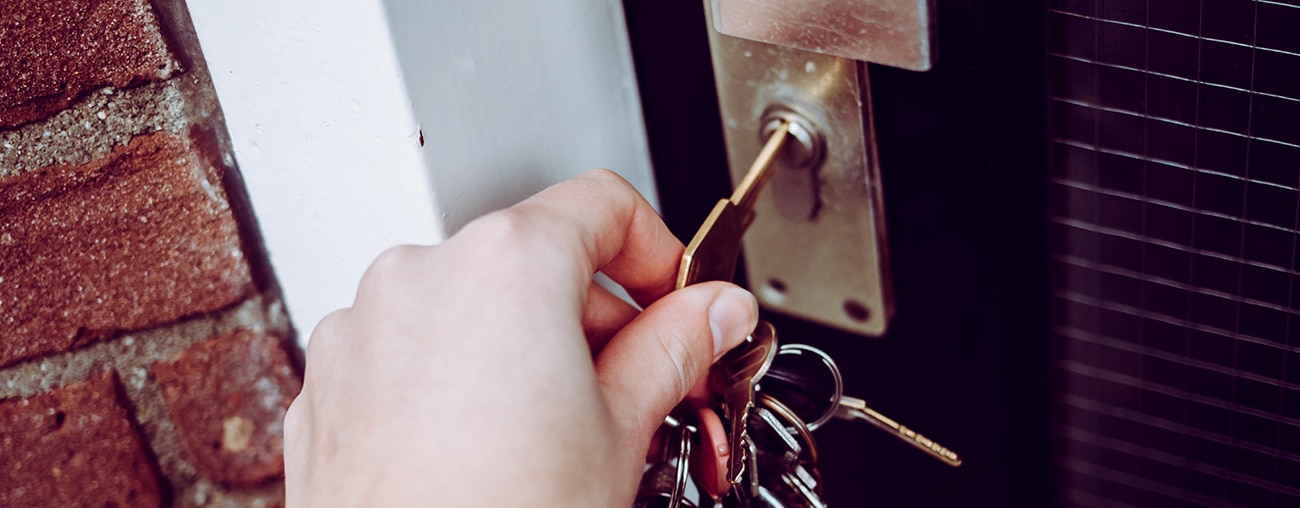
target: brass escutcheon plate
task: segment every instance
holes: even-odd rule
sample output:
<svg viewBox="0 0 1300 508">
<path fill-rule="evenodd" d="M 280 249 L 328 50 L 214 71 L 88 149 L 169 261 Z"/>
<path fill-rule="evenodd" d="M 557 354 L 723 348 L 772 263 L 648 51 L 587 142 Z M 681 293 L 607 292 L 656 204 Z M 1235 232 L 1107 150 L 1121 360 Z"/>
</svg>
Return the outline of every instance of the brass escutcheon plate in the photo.
<svg viewBox="0 0 1300 508">
<path fill-rule="evenodd" d="M 784 216 L 777 207 L 775 180 L 756 197 L 754 221 L 744 236 L 743 244 L 749 285 L 765 308 L 876 338 L 884 334 L 894 311 L 886 238 L 884 212 L 872 119 L 866 65 L 853 60 L 728 36 L 709 26 L 710 43 L 732 180 L 738 182 L 761 147 L 762 118 L 775 106 L 792 109 L 807 119 L 824 137 L 824 160 L 816 170 L 817 213 L 808 221 Z M 712 0 L 704 0 L 705 8 L 711 10 Z"/>
</svg>

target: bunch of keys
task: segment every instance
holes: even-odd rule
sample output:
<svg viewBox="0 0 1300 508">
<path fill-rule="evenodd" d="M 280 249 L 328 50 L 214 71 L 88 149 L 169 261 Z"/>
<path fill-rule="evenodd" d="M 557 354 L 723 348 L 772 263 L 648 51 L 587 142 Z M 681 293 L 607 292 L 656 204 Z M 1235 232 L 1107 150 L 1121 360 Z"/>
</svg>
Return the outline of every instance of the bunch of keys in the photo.
<svg viewBox="0 0 1300 508">
<path fill-rule="evenodd" d="M 833 418 L 866 421 L 949 465 L 958 466 L 962 463 L 957 454 L 868 407 L 864 400 L 843 394 L 842 374 L 831 357 L 817 348 L 801 344 L 779 345 L 775 328 L 762 320 L 746 340 L 718 360 L 710 369 L 708 383 L 712 392 L 721 395 L 721 413 L 726 423 L 730 455 L 725 476 L 731 488 L 718 500 L 702 495 L 698 506 L 726 506 L 775 508 L 824 507 L 821 478 L 817 465 L 818 452 L 812 432 Z M 735 272 L 742 236 L 753 218 L 753 204 L 793 131 L 809 129 L 795 117 L 787 116 L 775 120 L 766 143 L 731 197 L 718 202 L 683 253 L 676 288 L 711 280 L 730 280 Z M 689 478 L 691 442 L 699 432 L 699 426 L 687 420 L 689 411 L 675 411 L 660 430 L 670 436 L 662 457 L 645 471 L 635 506 L 641 508 L 697 506 L 684 497 Z"/>
</svg>

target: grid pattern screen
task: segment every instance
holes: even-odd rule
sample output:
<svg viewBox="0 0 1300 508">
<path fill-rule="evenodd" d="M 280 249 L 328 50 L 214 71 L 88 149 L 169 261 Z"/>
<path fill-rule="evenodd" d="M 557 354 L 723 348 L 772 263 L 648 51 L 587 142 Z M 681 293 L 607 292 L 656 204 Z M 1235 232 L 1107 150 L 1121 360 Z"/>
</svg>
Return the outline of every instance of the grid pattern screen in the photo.
<svg viewBox="0 0 1300 508">
<path fill-rule="evenodd" d="M 1062 498 L 1068 506 L 1183 506 L 1300 507 L 1300 262 L 1297 258 L 1297 210 L 1300 180 L 1300 0 L 1050 0 L 1047 14 L 1051 169 L 1052 330 L 1055 347 L 1058 462 Z"/>
</svg>

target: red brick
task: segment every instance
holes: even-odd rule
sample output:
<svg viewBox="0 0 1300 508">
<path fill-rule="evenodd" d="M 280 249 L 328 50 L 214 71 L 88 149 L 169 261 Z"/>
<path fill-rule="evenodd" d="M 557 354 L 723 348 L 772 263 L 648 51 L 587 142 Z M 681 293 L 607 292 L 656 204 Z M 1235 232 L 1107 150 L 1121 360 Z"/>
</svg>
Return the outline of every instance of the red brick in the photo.
<svg viewBox="0 0 1300 508">
<path fill-rule="evenodd" d="M 67 350 L 124 331 L 171 322 L 185 316 L 216 310 L 239 301 L 253 290 L 249 268 L 240 247 L 238 229 L 217 177 L 209 174 L 200 158 L 187 152 L 185 140 L 165 130 L 137 138 L 103 158 L 81 166 L 52 166 L 0 180 L 0 365 L 47 353 Z"/>
<path fill-rule="evenodd" d="M 283 475 L 283 420 L 288 407 L 301 388 L 301 383 L 279 338 L 241 330 L 231 334 L 192 346 L 174 361 L 156 364 L 154 370 L 173 420 L 196 464 L 209 477 L 227 485 L 251 486 Z"/>
<path fill-rule="evenodd" d="M 161 505 L 158 478 L 141 437 L 128 418 L 128 411 L 120 401 L 117 386 L 110 371 L 89 380 L 23 399 L 13 398 L 0 401 L 0 493 L 0 506 L 49 507 L 85 506 L 92 499 L 97 506 L 146 507 Z"/>
<path fill-rule="evenodd" d="M 61 110 L 83 93 L 104 86 L 123 87 L 167 78 L 180 71 L 180 65 L 168 49 L 158 24 L 158 20 L 148 0 L 85 0 L 63 1 L 35 0 L 0 0 L 0 68 L 0 128 L 12 127 L 45 118 Z"/>
</svg>

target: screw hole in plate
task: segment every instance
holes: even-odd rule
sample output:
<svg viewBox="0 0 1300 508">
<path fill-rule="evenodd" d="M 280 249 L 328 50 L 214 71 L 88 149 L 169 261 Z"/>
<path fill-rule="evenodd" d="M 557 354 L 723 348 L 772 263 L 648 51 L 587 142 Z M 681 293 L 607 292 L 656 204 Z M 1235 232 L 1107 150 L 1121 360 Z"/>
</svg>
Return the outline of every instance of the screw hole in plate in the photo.
<svg viewBox="0 0 1300 508">
<path fill-rule="evenodd" d="M 845 301 L 843 305 L 844 311 L 849 318 L 858 322 L 866 322 L 870 317 L 871 313 L 865 305 L 855 300 L 850 299 Z"/>
<path fill-rule="evenodd" d="M 779 279 L 771 278 L 760 288 L 760 292 L 763 299 L 774 304 L 781 304 L 785 301 L 788 288 L 787 284 Z"/>
</svg>

